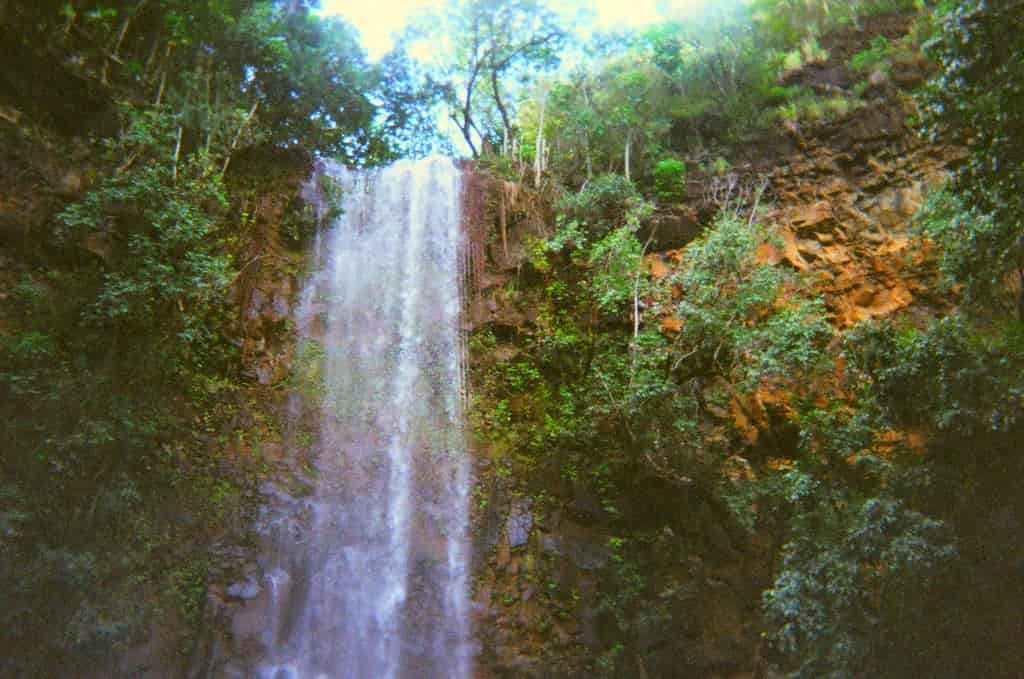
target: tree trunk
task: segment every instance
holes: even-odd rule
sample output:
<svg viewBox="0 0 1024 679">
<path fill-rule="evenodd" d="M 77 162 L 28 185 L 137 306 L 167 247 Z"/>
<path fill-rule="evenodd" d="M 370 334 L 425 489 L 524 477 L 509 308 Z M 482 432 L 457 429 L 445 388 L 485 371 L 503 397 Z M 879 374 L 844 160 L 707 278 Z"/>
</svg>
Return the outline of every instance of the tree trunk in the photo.
<svg viewBox="0 0 1024 679">
<path fill-rule="evenodd" d="M 590 136 L 589 131 L 585 133 L 584 146 L 586 171 L 588 180 L 593 179 L 593 165 L 590 140 Z"/>
<path fill-rule="evenodd" d="M 541 102 L 534 162 L 534 181 L 536 189 L 540 187 L 543 172 L 545 167 L 544 160 L 544 155 L 546 148 L 546 142 L 544 134 L 544 130 L 546 110 L 546 102 L 547 94 L 545 91 L 542 96 Z"/>
<path fill-rule="evenodd" d="M 624 153 L 624 174 L 627 181 L 631 181 L 631 161 L 632 139 L 633 134 L 632 130 L 627 131 Z"/>
<path fill-rule="evenodd" d="M 213 59 L 212 54 L 207 56 L 205 67 L 205 113 L 204 113 L 206 132 L 205 141 L 205 151 L 207 155 L 211 152 L 212 138 L 214 123 L 212 112 L 212 95 Z"/>
<path fill-rule="evenodd" d="M 166 48 L 163 67 L 160 79 L 160 82 L 154 104 L 154 108 L 159 108 L 161 104 L 166 84 L 166 77 L 173 45 L 169 42 Z"/>
<path fill-rule="evenodd" d="M 143 68 L 143 81 L 147 83 L 151 82 L 151 73 L 156 57 L 160 43 L 160 34 L 158 33 L 153 42 Z"/>
<path fill-rule="evenodd" d="M 633 292 L 633 341 L 631 345 L 631 361 L 630 384 L 632 386 L 635 375 L 636 368 L 637 352 L 639 348 L 639 338 L 641 321 L 639 296 L 640 292 L 640 285 L 643 274 L 644 264 L 644 258 L 655 237 L 656 227 L 653 227 L 641 251 L 636 272 L 635 272 Z"/>
<path fill-rule="evenodd" d="M 221 176 L 225 175 L 229 167 L 232 155 L 236 149 L 242 135 L 257 111 L 259 106 L 260 100 L 257 98 L 246 117 L 241 124 L 235 135 L 229 148 L 222 167 Z"/>
<path fill-rule="evenodd" d="M 1018 267 L 1018 279 L 1020 288 L 1018 292 L 1017 307 L 1018 305 L 1018 320 L 1024 321 L 1024 268 Z"/>
<path fill-rule="evenodd" d="M 176 144 L 173 158 L 172 177 L 173 184 L 177 182 L 178 174 L 178 164 L 181 150 L 183 135 L 183 127 L 179 125 L 177 132 Z"/>
<path fill-rule="evenodd" d="M 503 133 L 504 139 L 508 139 L 511 135 L 512 131 L 512 127 L 507 109 L 501 98 L 497 75 L 497 70 L 492 67 L 491 72 L 491 83 L 496 105 L 498 107 L 502 120 L 504 132 Z"/>
<path fill-rule="evenodd" d="M 472 133 L 475 127 L 471 114 L 472 96 L 481 66 L 478 62 L 475 66 L 466 85 L 466 89 L 461 111 L 461 120 L 452 116 L 469 147 L 474 158 L 479 157 L 479 152 L 472 138 Z"/>
<path fill-rule="evenodd" d="M 111 50 L 112 58 L 116 60 L 120 57 L 120 51 L 132 21 L 132 18 L 138 14 L 150 0 L 141 0 L 131 12 L 125 16 Z M 105 85 L 108 84 L 108 72 L 110 59 L 105 59 L 104 62 L 101 77 L 101 83 Z"/>
<path fill-rule="evenodd" d="M 479 154 L 473 141 L 471 133 L 472 129 L 471 125 L 467 126 L 453 113 L 450 117 L 462 135 L 470 150 L 473 158 L 477 158 Z"/>
</svg>

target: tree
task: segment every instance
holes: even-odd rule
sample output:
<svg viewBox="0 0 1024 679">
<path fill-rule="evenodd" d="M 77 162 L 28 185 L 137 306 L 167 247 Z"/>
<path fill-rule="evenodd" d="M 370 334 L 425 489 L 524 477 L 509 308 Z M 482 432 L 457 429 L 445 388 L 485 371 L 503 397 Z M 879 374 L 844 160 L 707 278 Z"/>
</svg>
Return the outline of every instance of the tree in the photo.
<svg viewBox="0 0 1024 679">
<path fill-rule="evenodd" d="M 1015 274 L 1020 284 L 1024 284 L 1024 2 L 1010 0 L 993 2 L 980 0 L 960 0 L 938 15 L 938 31 L 926 46 L 928 53 L 939 64 L 939 71 L 923 95 L 925 130 L 932 141 L 959 144 L 968 150 L 968 159 L 956 171 L 953 188 L 968 209 L 975 211 L 977 220 L 991 219 L 984 230 L 984 245 L 969 264 L 980 276 L 998 279 L 1008 274 Z M 960 231 L 965 240 L 974 238 L 969 220 Z M 1024 294 L 1018 294 L 1018 314 L 1024 319 Z"/>
<path fill-rule="evenodd" d="M 385 145 L 387 153 L 401 157 L 414 157 L 426 155 L 451 142 L 440 135 L 433 115 L 443 95 L 443 87 L 422 64 L 410 57 L 407 43 L 401 39 L 376 65 L 377 85 L 371 93 L 377 106 L 375 125 L 379 142 Z M 385 154 L 370 152 L 370 157 L 381 157 Z"/>
<path fill-rule="evenodd" d="M 374 69 L 370 68 L 352 27 L 337 19 L 325 20 L 305 11 L 285 12 L 271 3 L 260 3 L 242 17 L 231 34 L 229 58 L 233 58 L 234 78 L 245 83 L 243 90 L 253 106 L 260 105 L 261 126 L 269 143 L 288 146 L 301 144 L 354 159 L 365 153 L 373 132 L 375 108 L 369 97 L 376 84 Z"/>
<path fill-rule="evenodd" d="M 509 76 L 517 73 L 526 77 L 525 70 L 532 74 L 556 66 L 559 60 L 558 51 L 568 37 L 555 14 L 539 0 L 451 0 L 444 15 L 432 19 L 440 25 L 452 44 L 442 69 L 448 82 L 447 94 L 451 118 L 455 123 L 474 156 L 480 155 L 482 145 L 496 138 L 508 144 L 513 134 L 512 105 L 505 90 Z M 483 120 L 479 112 L 493 105 L 496 120 Z"/>
</svg>

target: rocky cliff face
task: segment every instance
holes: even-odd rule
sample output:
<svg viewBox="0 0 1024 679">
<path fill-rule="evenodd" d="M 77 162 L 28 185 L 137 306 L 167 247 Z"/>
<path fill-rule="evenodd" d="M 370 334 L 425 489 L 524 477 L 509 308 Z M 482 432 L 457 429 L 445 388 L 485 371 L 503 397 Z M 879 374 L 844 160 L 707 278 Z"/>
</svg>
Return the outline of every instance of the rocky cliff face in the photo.
<svg viewBox="0 0 1024 679">
<path fill-rule="evenodd" d="M 477 663 L 479 677 L 537 677 L 580 676 L 624 640 L 617 638 L 614 597 L 632 586 L 618 541 L 629 540 L 595 492 L 567 478 L 553 451 L 549 461 L 537 464 L 517 461 L 518 452 L 505 441 L 489 439 L 471 419 L 477 483 L 474 495 L 474 544 L 475 598 L 479 606 L 475 623 L 482 650 Z M 676 591 L 669 625 L 648 625 L 633 642 L 645 650 L 644 661 L 635 668 L 636 676 L 746 677 L 759 665 L 758 600 L 770 574 L 771 540 L 745 536 L 719 504 L 702 493 L 657 485 L 651 496 L 632 498 L 623 513 L 655 517 L 665 525 L 657 539 L 642 546 L 650 570 L 642 575 L 662 588 Z M 485 247 L 478 248 L 485 261 L 475 279 L 476 295 L 469 310 L 472 417 L 485 419 L 498 405 L 483 397 L 489 374 L 515 365 L 529 350 L 547 311 L 541 301 L 543 282 L 528 260 L 531 241 L 551 234 L 543 196 L 519 197 L 518 208 L 502 207 L 502 197 L 492 201 L 494 223 Z M 669 266 L 680 250 L 650 256 L 650 266 L 656 270 Z M 500 182 L 489 185 L 492 197 L 511 190 Z M 512 404 L 512 409 L 529 408 L 529 404 Z"/>
<path fill-rule="evenodd" d="M 289 153 L 253 152 L 239 158 L 227 179 L 235 202 L 227 229 L 236 235 L 228 242 L 239 268 L 230 290 L 234 318 L 229 339 L 237 345 L 241 362 L 238 375 L 222 392 L 213 419 L 195 417 L 193 437 L 209 449 L 195 458 L 182 454 L 178 463 L 184 474 L 205 476 L 215 484 L 201 494 L 224 493 L 216 501 L 231 509 L 220 515 L 201 516 L 190 486 L 171 504 L 144 508 L 154 521 L 133 529 L 132 540 L 158 543 L 182 560 L 170 567 L 197 580 L 179 581 L 176 595 L 135 564 L 108 592 L 113 604 L 134 611 L 134 629 L 98 660 L 93 656 L 69 659 L 77 676 L 123 676 L 182 677 L 208 668 L 229 633 L 230 612 L 256 598 L 249 583 L 255 551 L 250 531 L 266 498 L 257 489 L 266 479 L 291 479 L 291 469 L 283 464 L 280 427 L 286 408 L 280 385 L 290 373 L 295 346 L 288 318 L 305 254 L 302 240 L 314 219 L 299 194 L 312 169 L 309 159 Z M 50 295 L 50 281 L 105 267 L 113 245 L 100 230 L 75 243 L 58 237 L 58 214 L 68 205 L 82 198 L 110 168 L 99 166 L 96 146 L 51 121 L 41 111 L 4 104 L 0 113 L 0 341 L 22 332 L 23 289 L 30 284 Z M 8 561 L 21 534 L 17 530 L 0 537 L 0 566 L 5 574 L 19 569 Z M 6 450 L 0 470 L 0 486 L 15 478 Z M 67 615 L 75 614 L 76 599 L 58 604 L 72 606 Z M 214 466 L 203 472 L 195 467 L 208 461 Z M 22 412 L 33 412 L 32 404 L 21 403 Z M 168 598 L 186 604 L 179 610 Z M 69 309 L 69 319 L 83 310 Z M 11 649 L 21 655 L 31 649 Z M 55 637 L 65 632 L 50 630 Z"/>
<path fill-rule="evenodd" d="M 299 292 L 299 281 L 309 262 L 309 241 L 316 219 L 313 196 L 306 189 L 314 168 L 303 155 L 269 153 L 240 158 L 233 180 L 235 194 L 241 196 L 239 211 L 249 235 L 238 258 L 239 273 L 232 289 L 232 302 L 237 314 L 236 340 L 240 348 L 241 375 L 247 394 L 232 426 L 235 434 L 224 453 L 228 464 L 247 471 L 255 487 L 251 511 L 245 523 L 212 547 L 219 566 L 206 581 L 200 629 L 195 630 L 197 643 L 183 672 L 190 677 L 242 677 L 248 660 L 259 650 L 256 644 L 271 604 L 270 583 L 259 560 L 266 548 L 257 532 L 267 516 L 294 509 L 295 501 L 311 492 L 307 453 L 312 444 L 308 420 L 314 409 L 311 400 L 302 398 L 318 378 L 318 368 L 297 344 L 293 320 Z"/>
<path fill-rule="evenodd" d="M 833 122 L 789 126 L 738 153 L 721 173 L 690 172 L 684 205 L 658 213 L 652 250 L 645 258 L 650 276 L 664 279 L 680 269 L 687 255 L 686 243 L 730 200 L 751 200 L 762 189 L 763 220 L 778 226 L 778 242 L 759 251 L 762 261 L 782 264 L 806 275 L 825 302 L 837 334 L 858 322 L 905 312 L 926 316 L 950 303 L 939 294 L 927 246 L 913 247 L 912 221 L 929 186 L 939 183 L 961 152 L 923 144 L 913 129 L 914 104 L 906 91 L 926 78 L 929 65 L 914 57 L 885 73 L 868 73 L 864 104 Z M 482 677 L 577 676 L 623 641 L 614 637 L 614 594 L 631 586 L 616 553 L 616 542 L 632 537 L 608 517 L 598 497 L 582 491 L 553 468 L 523 473 L 504 444 L 478 438 L 476 545 L 478 628 L 483 648 L 479 669 Z M 664 534 L 644 546 L 652 589 L 677 592 L 667 625 L 649 624 L 630 642 L 643 651 L 634 676 L 753 677 L 767 673 L 760 637 L 760 594 L 771 580 L 775 546 L 770 535 L 747 534 L 710 497 L 675 489 L 668 504 L 657 497 L 634 498 L 630 511 L 660 513 Z M 490 211 L 479 211 L 490 227 L 475 300 L 469 319 L 474 335 L 490 339 L 472 345 L 471 362 L 477 388 L 487 379 L 487 371 L 513 363 L 537 336 L 540 276 L 530 263 L 530 242 L 552 234 L 551 217 L 541 206 L 545 198 L 497 180 L 490 184 Z M 721 429 L 736 431 L 728 474 L 753 474 L 787 437 L 788 397 L 782 387 L 761 389 L 750 402 L 721 411 Z M 867 45 L 873 33 L 898 38 L 908 29 L 905 20 L 883 18 L 861 33 L 842 34 L 830 48 L 830 59 L 789 76 L 823 93 L 852 88 L 857 78 L 847 66 L 850 56 Z M 670 338 L 679 329 L 679 320 L 669 315 L 644 319 Z M 691 159 L 687 167 L 709 166 L 707 157 Z M 664 602 L 642 602 L 654 613 Z M 484 410 L 496 404 L 477 403 Z"/>
<path fill-rule="evenodd" d="M 910 223 L 928 186 L 940 180 L 959 152 L 922 144 L 906 121 L 915 111 L 904 90 L 922 80 L 928 65 L 907 63 L 887 74 L 870 74 L 865 106 L 837 121 L 769 136 L 731 161 L 731 169 L 718 174 L 691 172 L 685 206 L 660 213 L 656 246 L 646 259 L 652 277 L 669 276 L 686 257 L 686 243 L 720 206 L 723 192 L 765 184 L 766 219 L 779 225 L 780 243 L 759 253 L 766 261 L 781 262 L 814 278 L 838 332 L 861 320 L 907 311 L 925 315 L 949 302 L 938 295 L 926 249 L 911 249 Z M 268 601 L 250 530 L 260 509 L 305 493 L 301 456 L 285 455 L 288 395 L 301 391 L 312 368 L 296 349 L 289 321 L 303 266 L 300 186 L 310 171 L 306 160 L 252 157 L 234 162 L 246 237 L 236 253 L 240 272 L 233 289 L 244 379 L 234 417 L 225 430 L 219 475 L 244 477 L 253 489 L 247 514 L 208 539 L 211 561 L 199 642 L 187 662 L 177 656 L 183 620 L 170 619 L 96 676 L 229 676 L 235 659 L 243 657 Z M 575 676 L 619 642 L 609 596 L 630 588 L 615 541 L 630 537 L 616 530 L 600 498 L 546 466 L 520 476 L 503 444 L 478 437 L 473 443 L 477 483 L 474 506 L 475 624 L 481 647 L 477 663 L 479 677 Z M 659 591 L 673 590 L 671 625 L 650 623 L 630 642 L 645 650 L 634 676 L 764 677 L 759 596 L 770 580 L 774 547 L 771 536 L 746 533 L 712 497 L 674 488 L 656 486 L 656 493 L 632 500 L 636 514 L 664 517 L 662 532 L 642 547 Z M 518 186 L 478 176 L 469 182 L 474 296 L 465 322 L 472 337 L 494 339 L 470 343 L 473 386 L 478 387 L 489 369 L 513 362 L 538 330 L 538 276 L 529 261 L 532 239 L 550 235 L 553 217 L 548 198 Z M 0 107 L 0 332 L 5 332 L 4 304 L 20 277 L 52 256 L 36 245 L 59 209 L 87 188 L 93 172 L 84 143 L 32 129 L 18 109 Z M 749 470 L 746 460 L 762 457 L 772 431 L 786 428 L 785 396 L 765 391 L 748 407 L 722 412 L 722 426 L 742 431 L 733 449 L 740 469 Z M 830 61 L 794 75 L 813 88 L 851 88 L 855 79 L 845 64 L 866 35 L 832 46 Z M 678 320 L 666 316 L 646 320 L 671 337 Z M 107 249 L 101 238 L 80 245 L 100 260 Z M 878 27 L 896 37 L 907 27 L 896 24 Z M 475 412 L 495 404 L 475 403 Z"/>
</svg>

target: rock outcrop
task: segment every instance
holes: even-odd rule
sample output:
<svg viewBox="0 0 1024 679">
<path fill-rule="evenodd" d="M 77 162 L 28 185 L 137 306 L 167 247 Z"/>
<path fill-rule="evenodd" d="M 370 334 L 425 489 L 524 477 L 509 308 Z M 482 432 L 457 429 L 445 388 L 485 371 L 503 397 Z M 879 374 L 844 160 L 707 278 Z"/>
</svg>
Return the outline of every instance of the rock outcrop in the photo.
<svg viewBox="0 0 1024 679">
<path fill-rule="evenodd" d="M 938 292 L 928 244 L 917 241 L 911 224 L 927 193 L 962 156 L 961 150 L 925 144 L 913 130 L 914 105 L 906 90 L 924 81 L 930 65 L 918 59 L 898 64 L 890 75 L 871 83 L 864 103 L 839 119 L 803 129 L 780 130 L 738 152 L 727 172 L 690 172 L 684 204 L 659 211 L 647 267 L 653 278 L 666 278 L 682 268 L 688 243 L 723 205 L 723 197 L 752 196 L 762 187 L 763 221 L 777 226 L 778 242 L 757 252 L 762 261 L 787 266 L 804 276 L 824 300 L 837 334 L 861 321 L 909 312 L 927 316 L 951 303 Z M 611 590 L 625 586 L 617 577 L 612 527 L 599 502 L 560 478 L 557 470 L 514 479 L 501 461 L 509 453 L 490 441 L 476 441 L 479 474 L 476 566 L 482 677 L 576 676 L 619 641 L 611 636 L 611 611 L 601 604 Z M 765 677 L 760 636 L 760 594 L 770 581 L 774 546 L 768 536 L 743 537 L 708 497 L 671 490 L 671 508 L 658 504 L 658 512 L 676 512 L 682 519 L 669 519 L 644 577 L 673 592 L 685 610 L 672 610 L 672 629 L 654 626 L 632 641 L 646 660 L 634 676 Z M 525 293 L 536 280 L 527 242 L 545 236 L 543 210 L 524 210 L 510 219 L 495 212 L 506 204 L 496 200 L 486 266 L 478 277 L 470 324 L 475 331 L 489 331 L 496 344 L 471 355 L 477 367 L 514 361 L 542 321 Z M 739 433 L 723 473 L 739 478 L 755 474 L 746 457 L 760 447 L 758 464 L 788 465 L 772 456 L 793 414 L 786 388 L 766 385 L 747 403 L 734 403 L 717 413 L 723 425 Z M 896 40 L 908 29 L 905 19 L 886 18 L 874 21 L 865 32 L 840 35 L 828 61 L 791 75 L 806 86 L 827 91 L 852 87 L 857 79 L 848 69 L 849 58 L 879 33 Z M 669 338 L 680 332 L 680 320 L 669 315 L 650 320 Z M 916 432 L 892 432 L 892 437 L 919 448 L 923 443 Z M 707 157 L 688 160 L 687 167 L 709 166 Z M 510 295 L 508 283 L 515 280 L 519 293 Z"/>
</svg>

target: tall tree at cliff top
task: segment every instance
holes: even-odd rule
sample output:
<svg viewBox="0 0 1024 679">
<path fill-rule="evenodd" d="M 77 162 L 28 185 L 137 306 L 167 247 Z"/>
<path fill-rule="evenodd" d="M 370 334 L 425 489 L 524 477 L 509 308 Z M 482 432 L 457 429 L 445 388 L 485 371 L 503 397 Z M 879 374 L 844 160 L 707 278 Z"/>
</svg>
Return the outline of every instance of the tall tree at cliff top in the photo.
<svg viewBox="0 0 1024 679">
<path fill-rule="evenodd" d="M 11 60 L 22 71 L 63 59 L 60 71 L 73 71 L 76 83 L 87 82 L 110 97 L 147 105 L 179 118 L 183 132 L 183 151 L 192 150 L 195 134 L 206 149 L 219 146 L 235 154 L 250 145 L 296 147 L 343 156 L 351 162 L 382 162 L 407 152 L 408 126 L 416 120 L 420 136 L 432 133 L 422 128 L 433 97 L 403 50 L 396 50 L 377 65 L 369 62 L 352 26 L 337 18 L 323 19 L 310 10 L 317 3 L 232 0 L 81 0 L 70 4 L 53 1 L 9 6 L 0 32 L 11 49 Z M 0 74 L 0 90 L 33 91 L 32 83 L 19 71 Z"/>
<path fill-rule="evenodd" d="M 524 81 L 532 74 L 557 66 L 559 59 L 558 51 L 568 37 L 557 16 L 539 0 L 451 0 L 443 14 L 427 17 L 419 28 L 425 35 L 445 34 L 448 41 L 445 52 L 440 58 L 441 77 L 447 82 L 446 93 L 450 116 L 474 156 L 479 155 L 485 145 L 511 139 L 513 132 L 514 104 L 508 92 L 510 76 Z"/>
</svg>

